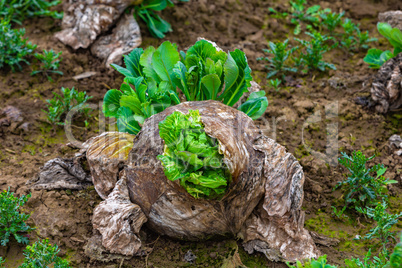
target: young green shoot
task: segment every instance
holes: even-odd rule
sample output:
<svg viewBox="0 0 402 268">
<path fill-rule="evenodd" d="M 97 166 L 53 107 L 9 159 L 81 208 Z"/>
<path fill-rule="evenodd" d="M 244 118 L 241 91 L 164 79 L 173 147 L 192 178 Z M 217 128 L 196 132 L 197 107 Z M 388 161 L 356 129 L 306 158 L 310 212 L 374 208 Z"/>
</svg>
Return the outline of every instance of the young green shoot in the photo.
<svg viewBox="0 0 402 268">
<path fill-rule="evenodd" d="M 269 71 L 267 75 L 267 80 L 274 76 L 279 75 L 284 78 L 286 72 L 293 72 L 291 73 L 297 72 L 297 68 L 292 68 L 285 63 L 289 58 L 299 47 L 295 47 L 288 49 L 289 43 L 288 39 L 283 42 L 277 41 L 279 42 L 268 42 L 269 49 L 262 49 L 266 53 L 271 54 L 271 57 L 261 57 L 256 60 L 264 60 L 268 62 L 268 66 L 267 64 L 266 67 Z"/>
<path fill-rule="evenodd" d="M 32 44 L 25 39 L 23 37 L 25 33 L 25 29 L 12 29 L 9 21 L 1 19 L 0 24 L 0 69 L 8 65 L 14 73 L 17 70 L 22 70 L 22 66 L 21 63 L 25 63 L 29 65 L 29 61 L 27 59 L 33 52 L 37 46 Z"/>
<path fill-rule="evenodd" d="M 60 95 L 54 92 L 54 98 L 47 101 L 47 111 L 43 110 L 46 114 L 49 122 L 54 125 L 64 125 L 67 114 L 70 110 L 74 108 L 81 114 L 86 118 L 90 117 L 89 113 L 91 109 L 88 108 L 87 101 L 93 97 L 86 95 L 86 92 L 79 92 L 73 88 L 71 89 L 62 87 L 61 90 L 62 94 Z"/>
<path fill-rule="evenodd" d="M 41 64 L 39 67 L 39 69 L 32 72 L 31 75 L 35 75 L 41 73 L 42 73 L 47 76 L 48 80 L 52 82 L 51 74 L 56 74 L 63 75 L 63 72 L 59 71 L 58 70 L 60 62 L 63 58 L 59 58 L 62 53 L 62 52 L 57 53 L 57 55 L 52 49 L 49 51 L 45 50 L 44 49 L 42 54 L 36 53 L 35 52 L 35 57 Z"/>
<path fill-rule="evenodd" d="M 10 188 L 1 192 L 0 193 L 0 245 L 5 247 L 8 243 L 11 235 L 15 238 L 18 243 L 28 244 L 29 241 L 27 236 L 21 233 L 25 233 L 35 229 L 30 227 L 26 223 L 30 216 L 29 214 L 21 213 L 21 209 L 25 204 L 31 196 L 31 194 L 25 195 L 20 196 L 22 197 L 15 197 L 13 192 L 10 192 Z"/>
</svg>

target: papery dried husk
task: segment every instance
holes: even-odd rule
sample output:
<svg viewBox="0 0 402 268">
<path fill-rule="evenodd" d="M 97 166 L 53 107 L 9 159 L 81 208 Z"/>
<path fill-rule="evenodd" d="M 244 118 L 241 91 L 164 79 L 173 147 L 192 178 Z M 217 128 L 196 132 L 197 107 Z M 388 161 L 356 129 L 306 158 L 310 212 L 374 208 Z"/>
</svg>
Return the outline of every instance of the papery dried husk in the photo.
<svg viewBox="0 0 402 268">
<path fill-rule="evenodd" d="M 120 63 L 122 56 L 140 45 L 142 41 L 139 26 L 132 14 L 122 15 L 128 6 L 141 4 L 143 0 L 67 0 L 63 5 L 64 14 L 62 22 L 62 31 L 55 34 L 55 37 L 63 43 L 71 47 L 76 50 L 80 48 L 88 48 L 92 45 L 91 50 L 94 55 L 104 60 L 107 67 L 110 67 L 110 63 Z M 97 38 L 109 30 L 117 24 L 117 25 L 111 34 Z"/>
<path fill-rule="evenodd" d="M 106 132 L 86 142 L 88 147 L 86 153 L 87 160 L 89 165 L 92 176 L 92 181 L 97 192 L 103 199 L 106 199 L 115 186 L 119 178 L 119 173 L 128 157 L 129 152 L 133 145 L 133 140 L 135 136 L 127 133 L 113 132 Z"/>
<path fill-rule="evenodd" d="M 123 176 L 117 183 L 112 193 L 108 196 L 107 200 L 101 202 L 94 210 L 94 215 L 92 219 L 93 227 L 101 233 L 102 237 L 102 245 L 111 253 L 116 253 L 124 255 L 132 256 L 140 253 L 142 243 L 138 236 L 140 229 L 147 219 L 139 206 L 130 202 L 125 179 Z"/>
<path fill-rule="evenodd" d="M 373 80 L 371 91 L 371 96 L 375 103 L 375 108 L 377 112 L 382 113 L 386 113 L 390 111 L 394 111 L 402 108 L 402 53 L 399 53 L 396 57 L 392 58 L 383 64 L 379 70 L 377 74 Z"/>
<path fill-rule="evenodd" d="M 304 229 L 304 215 L 301 211 L 303 196 L 304 175 L 301 167 L 295 158 L 286 152 L 285 148 L 264 136 L 249 117 L 237 110 L 216 101 L 205 101 L 201 102 L 187 102 L 168 108 L 164 111 L 146 120 L 141 131 L 135 138 L 124 173 L 126 177 L 131 201 L 141 207 L 148 219 L 147 226 L 161 234 L 180 239 L 193 240 L 207 239 L 214 236 L 231 235 L 238 235 L 245 238 L 246 242 L 258 240 L 276 253 L 266 256 L 274 260 L 292 260 L 316 257 L 319 253 L 308 231 Z M 220 142 L 220 151 L 224 154 L 226 163 L 232 175 L 233 180 L 221 200 L 196 199 L 190 195 L 175 181 L 168 180 L 164 174 L 162 165 L 156 157 L 164 152 L 164 142 L 159 135 L 158 123 L 175 111 L 186 113 L 190 110 L 199 110 L 207 134 Z M 266 230 L 262 235 L 261 230 Z"/>
</svg>

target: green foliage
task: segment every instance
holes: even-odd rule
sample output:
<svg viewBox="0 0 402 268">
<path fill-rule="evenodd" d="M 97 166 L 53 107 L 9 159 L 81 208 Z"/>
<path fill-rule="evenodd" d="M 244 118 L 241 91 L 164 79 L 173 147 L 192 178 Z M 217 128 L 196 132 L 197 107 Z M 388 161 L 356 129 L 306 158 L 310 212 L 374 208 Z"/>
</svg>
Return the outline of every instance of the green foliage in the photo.
<svg viewBox="0 0 402 268">
<path fill-rule="evenodd" d="M 52 81 L 51 77 L 49 75 L 53 73 L 61 75 L 63 75 L 63 72 L 59 71 L 58 70 L 60 62 L 62 58 L 58 59 L 62 53 L 62 52 L 57 53 L 57 54 L 51 49 L 50 51 L 44 50 L 43 49 L 43 54 L 35 53 L 35 55 L 34 55 L 41 63 L 40 69 L 32 72 L 31 75 L 35 75 L 41 73 L 45 74 L 48 78 L 51 82 Z"/>
<path fill-rule="evenodd" d="M 263 115 L 266 110 L 268 106 L 268 101 L 266 97 L 265 96 L 265 92 L 263 91 L 257 91 L 259 92 L 254 92 L 250 94 L 250 95 L 245 102 L 238 107 L 238 109 L 248 115 L 253 119 L 257 119 Z"/>
<path fill-rule="evenodd" d="M 79 92 L 74 89 L 74 87 L 71 89 L 62 87 L 61 90 L 62 94 L 60 95 L 54 92 L 53 91 L 54 96 L 53 99 L 47 100 L 47 111 L 43 110 L 46 113 L 48 121 L 52 124 L 59 125 L 63 125 L 65 124 L 64 120 L 67 114 L 71 109 L 75 108 L 79 113 L 83 114 L 85 118 L 88 118 L 89 116 L 90 109 L 86 103 L 86 102 L 93 97 L 86 95 L 86 92 Z"/>
<path fill-rule="evenodd" d="M 368 31 L 364 32 L 361 31 L 359 27 L 360 27 L 359 24 L 355 24 L 348 18 L 346 18 L 341 25 L 343 30 L 343 32 L 341 36 L 340 45 L 347 50 L 352 51 L 357 51 L 360 49 L 367 49 L 369 48 L 368 43 L 370 42 L 377 41 L 377 38 L 370 38 L 369 35 Z"/>
<path fill-rule="evenodd" d="M 2 68 L 6 65 L 10 66 L 14 73 L 16 69 L 20 70 L 22 69 L 21 62 L 28 64 L 30 63 L 25 59 L 35 50 L 36 46 L 27 41 L 27 39 L 22 39 L 25 33 L 25 29 L 16 30 L 11 28 L 10 22 L 6 20 L 1 20 L 0 23 L 0 68 Z"/>
<path fill-rule="evenodd" d="M 159 123 L 159 132 L 160 136 L 165 142 L 165 149 L 163 154 L 157 157 L 162 163 L 166 177 L 171 181 L 179 180 L 181 186 L 185 188 L 189 194 L 196 198 L 217 198 L 223 195 L 230 180 L 230 174 L 223 161 L 223 156 L 219 152 L 217 140 L 210 137 L 205 133 L 198 110 L 194 111 L 190 110 L 187 115 L 178 112 L 174 112 Z"/>
<path fill-rule="evenodd" d="M 328 10 L 321 10 L 321 7 L 318 5 L 313 6 L 306 9 L 304 5 L 308 2 L 305 0 L 296 0 L 294 1 L 290 1 L 291 9 L 290 8 L 291 18 L 291 23 L 295 25 L 296 25 L 296 27 L 293 34 L 298 35 L 301 31 L 301 22 L 305 22 L 314 25 L 318 25 L 320 21 L 319 16 L 323 13 L 328 12 Z"/>
<path fill-rule="evenodd" d="M 327 264 L 327 256 L 325 255 L 323 255 L 316 260 L 312 259 L 312 260 L 302 263 L 299 261 L 297 261 L 296 265 L 291 265 L 287 262 L 288 267 L 293 268 L 336 268 L 336 266 L 334 266 Z"/>
<path fill-rule="evenodd" d="M 280 88 L 279 87 L 282 81 L 277 78 L 274 80 L 272 79 L 268 81 L 268 84 L 272 87 L 277 91 L 279 91 Z"/>
<path fill-rule="evenodd" d="M 273 55 L 273 57 L 265 57 L 257 58 L 257 60 L 263 60 L 268 61 L 269 64 L 265 67 L 270 71 L 267 75 L 267 79 L 268 79 L 280 73 L 284 77 L 286 72 L 297 72 L 297 68 L 291 68 L 285 63 L 289 58 L 299 47 L 295 47 L 288 49 L 289 44 L 289 40 L 287 39 L 283 42 L 278 41 L 274 43 L 270 41 L 268 45 L 270 49 L 263 49 L 264 52 Z"/>
<path fill-rule="evenodd" d="M 370 232 L 366 234 L 364 238 L 367 239 L 377 238 L 383 243 L 384 247 L 390 242 L 389 239 L 392 238 L 395 242 L 394 232 L 390 232 L 390 229 L 398 222 L 398 218 L 402 217 L 402 212 L 398 214 L 389 214 L 386 210 L 388 206 L 387 202 L 384 199 L 382 202 L 378 202 L 377 206 L 374 208 L 367 207 L 365 208 L 361 208 L 357 207 L 356 210 L 361 213 L 373 219 L 376 223 L 375 228 L 371 229 Z"/>
<path fill-rule="evenodd" d="M 386 179 L 382 175 L 386 172 L 386 168 L 381 164 L 374 165 L 373 167 L 367 169 L 366 164 L 367 162 L 375 157 L 366 158 L 361 151 L 354 151 L 350 157 L 346 153 L 342 152 L 342 157 L 338 159 L 340 163 L 348 169 L 350 173 L 347 179 L 338 183 L 335 188 L 341 187 L 345 194 L 345 206 L 354 205 L 354 207 L 364 207 L 371 206 L 381 199 L 386 197 L 386 185 L 393 183 L 396 183 L 396 181 Z M 376 173 L 376 177 L 371 176 L 372 173 Z"/>
<path fill-rule="evenodd" d="M 160 38 L 164 38 L 166 33 L 172 31 L 171 26 L 168 22 L 162 19 L 155 11 L 160 11 L 168 7 L 173 7 L 174 5 L 173 1 L 169 0 L 144 0 L 141 4 L 135 7 L 135 15 L 142 19 L 147 25 L 150 32 L 154 37 Z M 178 0 L 183 2 L 187 2 L 190 0 Z"/>
<path fill-rule="evenodd" d="M 106 117 L 114 117 L 118 119 L 119 131 L 134 134 L 138 133 L 141 125 L 145 119 L 169 107 L 180 103 L 177 89 L 180 89 L 187 101 L 220 100 L 231 107 L 240 99 L 250 85 L 252 79 L 246 56 L 242 51 L 238 50 L 227 53 L 218 50 L 209 42 L 201 39 L 188 49 L 187 53 L 179 53 L 176 46 L 167 41 L 163 43 L 156 49 L 151 46 L 144 50 L 140 48 L 135 49 L 128 55 L 124 57 L 126 68 L 113 64 L 112 65 L 116 70 L 125 76 L 124 82 L 119 90 L 113 89 L 108 91 L 104 98 L 103 111 Z M 255 106 L 255 109 L 244 109 L 250 117 L 256 118 L 256 114 L 260 114 L 263 108 L 268 106 L 268 102 L 265 96 L 265 92 L 261 91 L 258 95 L 250 96 L 243 107 Z M 119 120 L 125 122 L 119 125 Z"/>
<path fill-rule="evenodd" d="M 308 68 L 308 70 L 317 70 L 324 71 L 328 68 L 331 69 L 336 70 L 336 68 L 333 64 L 326 62 L 322 60 L 324 52 L 325 53 L 338 45 L 336 44 L 330 48 L 326 43 L 326 41 L 334 39 L 315 31 L 314 33 L 306 32 L 312 39 L 309 41 L 303 40 L 296 38 L 294 39 L 301 43 L 304 49 L 301 53 L 299 57 L 300 59 L 300 63 Z"/>
<path fill-rule="evenodd" d="M 0 268 L 6 267 L 4 265 L 5 261 L 1 256 L 0 259 Z"/>
<path fill-rule="evenodd" d="M 348 268 L 382 268 L 387 267 L 387 253 L 386 251 L 382 251 L 379 255 L 380 256 L 374 256 L 371 260 L 372 253 L 370 248 L 369 250 L 362 261 L 358 258 L 347 259 L 346 258 L 345 263 Z"/>
<path fill-rule="evenodd" d="M 397 28 L 393 28 L 387 23 L 381 23 L 381 22 L 377 24 L 377 28 L 380 34 L 385 37 L 394 48 L 394 52 L 388 51 L 390 50 L 383 51 L 379 49 L 370 49 L 364 59 L 365 62 L 368 63 L 370 68 L 379 69 L 382 65 L 382 64 L 391 58 L 396 56 L 402 52 L 402 35 L 401 31 Z"/>
<path fill-rule="evenodd" d="M 48 16 L 57 19 L 61 19 L 64 15 L 55 11 L 50 11 L 49 9 L 54 6 L 55 6 L 62 2 L 57 0 L 58 1 L 36 0 L 0 0 L 0 17 L 4 18 L 13 22 L 20 24 L 27 18 L 39 16 Z"/>
<path fill-rule="evenodd" d="M 57 268 L 69 268 L 70 266 L 67 260 L 61 258 L 57 256 L 59 252 L 58 246 L 50 244 L 48 238 L 40 241 L 35 242 L 32 246 L 27 246 L 24 252 L 25 259 L 23 264 L 18 267 L 21 268 L 48 268 L 52 267 Z"/>
<path fill-rule="evenodd" d="M 337 27 L 341 24 L 341 20 L 345 12 L 338 13 L 333 12 L 329 12 L 320 14 L 322 20 L 322 24 L 327 28 L 330 33 L 332 36 L 336 28 Z"/>
<path fill-rule="evenodd" d="M 399 242 L 395 247 L 393 252 L 390 257 L 389 266 L 393 268 L 398 268 L 402 267 L 402 233 L 401 233 Z"/>
<path fill-rule="evenodd" d="M 372 260 L 371 257 L 372 253 L 370 248 L 362 261 L 359 259 L 352 258 L 351 260 L 347 259 L 346 258 L 345 263 L 348 268 L 398 268 L 402 267 L 402 234 L 401 239 L 399 243 L 396 245 L 392 254 L 389 254 L 387 249 L 383 249 L 380 253 L 378 257 L 374 256 Z"/>
<path fill-rule="evenodd" d="M 24 205 L 31 196 L 31 194 L 26 195 L 28 196 L 23 195 L 20 197 L 15 197 L 13 192 L 9 189 L 0 193 L 0 245 L 6 246 L 9 241 L 9 238 L 12 234 L 17 241 L 17 242 L 26 244 L 29 242 L 27 237 L 19 233 L 28 232 L 34 229 L 30 227 L 24 222 L 29 219 L 30 215 L 23 213 L 18 212 Z"/>
</svg>

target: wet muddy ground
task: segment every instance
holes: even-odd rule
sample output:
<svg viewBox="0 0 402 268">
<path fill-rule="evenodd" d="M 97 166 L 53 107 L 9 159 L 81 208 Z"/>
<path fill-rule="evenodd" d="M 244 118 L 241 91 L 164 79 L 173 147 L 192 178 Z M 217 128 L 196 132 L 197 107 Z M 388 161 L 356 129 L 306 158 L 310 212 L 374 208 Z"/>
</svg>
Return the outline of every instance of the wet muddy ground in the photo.
<svg viewBox="0 0 402 268">
<path fill-rule="evenodd" d="M 402 111 L 381 115 L 366 109 L 354 102 L 355 97 L 369 96 L 369 81 L 376 72 L 363 62 L 365 50 L 352 55 L 338 49 L 331 51 L 324 59 L 336 65 L 337 70 L 324 73 L 314 73 L 303 76 L 290 77 L 287 85 L 277 92 L 268 86 L 263 62 L 257 61 L 269 41 L 282 40 L 292 37 L 292 26 L 268 15 L 268 6 L 285 11 L 288 7 L 287 1 L 274 1 L 250 0 L 246 1 L 224 0 L 192 0 L 163 12 L 163 17 L 172 24 L 173 32 L 168 34 L 163 41 L 151 37 L 142 22 L 143 47 L 157 45 L 166 40 L 177 43 L 180 49 L 190 46 L 201 36 L 214 41 L 225 50 L 241 49 L 246 52 L 254 79 L 267 91 L 269 106 L 263 118 L 256 121 L 266 135 L 275 139 L 297 157 L 304 169 L 306 178 L 303 208 L 306 212 L 306 228 L 340 240 L 339 246 L 319 248 L 328 256 L 330 264 L 343 265 L 343 259 L 363 255 L 369 248 L 369 242 L 352 240 L 357 235 L 362 235 L 370 229 L 371 223 L 362 218 L 358 219 L 352 215 L 343 220 L 333 219 L 331 206 L 341 207 L 341 191 L 331 191 L 338 181 L 344 178 L 345 170 L 335 162 L 340 150 L 349 154 L 354 150 L 361 150 L 367 155 L 378 155 L 372 163 L 383 163 L 387 168 L 386 177 L 399 181 L 390 187 L 391 212 L 401 211 L 402 197 L 402 158 L 392 153 L 388 141 L 391 134 L 402 134 Z M 23 25 L 31 42 L 37 44 L 39 50 L 50 49 L 63 52 L 60 69 L 65 75 L 58 77 L 54 76 L 54 82 L 49 82 L 44 76 L 29 77 L 32 66 L 25 66 L 22 72 L 12 73 L 8 70 L 0 70 L 0 109 L 10 105 L 21 109 L 24 123 L 28 123 L 24 128 L 0 126 L 0 191 L 9 187 L 19 195 L 31 192 L 25 183 L 36 176 L 41 166 L 53 157 L 70 157 L 77 151 L 66 145 L 68 141 L 62 128 L 55 128 L 47 123 L 45 114 L 46 100 L 52 98 L 54 92 L 59 93 L 61 87 L 75 87 L 93 97 L 90 101 L 98 106 L 108 88 L 119 88 L 123 80 L 121 75 L 104 67 L 101 61 L 94 57 L 86 50 L 73 51 L 57 41 L 52 35 L 60 29 L 60 22 L 47 18 L 26 20 Z M 231 239 L 220 241 L 193 242 L 175 241 L 145 229 L 141 237 L 153 251 L 147 256 L 106 263 L 92 262 L 84 253 L 84 246 L 92 235 L 91 215 L 94 208 L 101 200 L 92 187 L 81 191 L 61 191 L 33 190 L 25 209 L 32 214 L 29 224 L 37 229 L 30 234 L 31 242 L 38 238 L 49 238 L 61 248 L 61 255 L 70 260 L 73 267 L 218 267 L 238 249 L 244 264 L 249 267 L 287 267 L 283 264 L 270 262 L 261 254 L 249 255 L 242 250 L 241 242 Z M 369 1 L 349 0 L 333 2 L 309 1 L 311 5 L 318 4 L 336 11 L 344 10 L 349 17 L 360 23 L 363 30 L 369 30 L 371 36 L 380 37 L 376 29 L 378 11 L 402 9 L 402 4 L 399 0 L 379 1 Z M 86 129 L 82 121 L 76 120 L 72 129 L 74 136 L 83 141 L 98 134 L 99 110 L 95 110 L 89 120 L 90 128 Z M 23 246 L 12 240 L 7 247 L 0 247 L 0 255 L 7 258 L 6 267 L 17 267 L 22 261 Z M 190 249 L 197 258 L 194 264 L 185 263 L 184 256 Z M 96 75 L 76 81 L 71 77 L 89 71 L 95 71 Z M 327 152 L 333 157 L 329 165 L 322 156 Z M 385 47 L 386 43 L 380 39 L 379 48 Z M 337 112 L 337 116 L 329 116 L 328 111 Z M 310 123 L 317 116 L 321 118 L 315 123 Z M 402 229 L 401 222 L 395 229 Z"/>
</svg>

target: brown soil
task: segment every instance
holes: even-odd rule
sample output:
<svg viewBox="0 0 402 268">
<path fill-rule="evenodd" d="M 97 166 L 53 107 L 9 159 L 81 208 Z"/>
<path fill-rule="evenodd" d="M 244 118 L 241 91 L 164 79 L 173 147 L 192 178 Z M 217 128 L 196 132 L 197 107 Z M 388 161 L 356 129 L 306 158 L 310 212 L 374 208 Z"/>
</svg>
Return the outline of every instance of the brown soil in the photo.
<svg viewBox="0 0 402 268">
<path fill-rule="evenodd" d="M 232 0 L 193 0 L 189 3 L 180 3 L 175 8 L 163 11 L 163 17 L 172 24 L 174 31 L 164 39 L 177 43 L 180 49 L 190 46 L 201 36 L 214 41 L 225 50 L 240 48 L 246 52 L 255 79 L 267 91 L 270 104 L 264 118 L 257 121 L 267 136 L 274 138 L 296 156 L 303 166 L 306 175 L 304 208 L 306 212 L 306 226 L 310 229 L 341 240 L 337 247 L 321 248 L 332 264 L 343 265 L 343 259 L 363 255 L 370 243 L 352 240 L 357 235 L 366 233 L 372 224 L 364 219 L 356 220 L 352 215 L 347 219 L 337 221 L 331 215 L 331 206 L 341 206 L 340 197 L 342 192 L 332 190 L 336 182 L 344 178 L 345 170 L 339 166 L 331 166 L 306 149 L 301 138 L 303 128 L 305 144 L 317 153 L 324 153 L 332 148 L 327 146 L 327 125 L 337 124 L 340 151 L 362 150 L 366 155 L 378 154 L 375 163 L 382 163 L 389 168 L 385 176 L 400 182 L 390 188 L 392 212 L 401 211 L 402 191 L 402 159 L 392 153 L 388 145 L 388 138 L 393 134 L 402 134 L 401 114 L 397 112 L 383 116 L 362 108 L 353 101 L 356 96 L 369 96 L 369 88 L 361 85 L 376 73 L 362 61 L 365 52 L 350 55 L 336 49 L 327 55 L 326 60 L 337 65 L 337 71 L 296 77 L 278 92 L 266 86 L 265 72 L 263 62 L 257 62 L 255 58 L 263 56 L 262 49 L 267 47 L 267 40 L 283 40 L 291 35 L 292 28 L 283 21 L 268 16 L 268 6 L 286 11 L 288 1 L 276 1 L 272 4 L 261 0 L 236 1 Z M 92 103 L 99 104 L 108 88 L 119 88 L 123 78 L 118 73 L 107 69 L 86 50 L 73 51 L 58 42 L 51 36 L 60 29 L 60 23 L 48 18 L 27 20 L 24 24 L 29 40 L 38 45 L 38 49 L 51 49 L 64 52 L 60 69 L 65 74 L 61 77 L 52 76 L 56 82 L 48 82 L 45 77 L 30 77 L 31 67 L 26 65 L 22 72 L 12 73 L 8 70 L 0 71 L 0 109 L 8 105 L 15 106 L 23 112 L 24 121 L 29 123 L 29 130 L 13 129 L 0 126 L 0 191 L 9 188 L 19 195 L 31 192 L 25 183 L 34 177 L 46 161 L 56 157 L 70 157 L 76 151 L 65 145 L 68 141 L 62 128 L 55 129 L 46 122 L 45 114 L 41 110 L 46 108 L 45 100 L 50 98 L 63 87 L 75 87 L 93 96 Z M 248 267 L 287 267 L 283 264 L 270 262 L 260 254 L 249 256 L 241 249 L 241 241 L 209 241 L 196 243 L 172 240 L 166 237 L 160 237 L 146 229 L 142 237 L 154 251 L 147 257 L 138 257 L 122 262 L 101 263 L 91 262 L 84 254 L 83 247 L 92 235 L 91 215 L 94 208 L 101 200 L 92 187 L 81 191 L 34 191 L 26 207 L 32 214 L 28 224 L 37 228 L 30 235 L 30 241 L 47 237 L 61 248 L 61 256 L 68 258 L 74 267 L 178 267 L 185 266 L 208 267 L 220 267 L 224 259 L 233 254 L 238 244 L 241 258 Z M 380 1 L 368 0 L 348 0 L 323 2 L 313 1 L 309 3 L 331 8 L 335 11 L 346 10 L 346 16 L 358 21 L 364 30 L 369 30 L 372 36 L 379 37 L 375 27 L 379 11 L 402 9 L 402 3 L 397 0 Z M 12 240 L 7 247 L 0 247 L 0 255 L 7 258 L 6 267 L 17 267 L 23 260 L 23 246 Z M 94 111 L 89 130 L 85 130 L 81 121 L 73 129 L 74 135 L 83 141 L 97 134 L 99 111 Z M 163 41 L 150 37 L 145 25 L 140 23 L 144 39 L 142 47 L 159 44 Z M 325 108 L 332 104 L 338 104 L 339 117 L 325 117 Z M 86 71 L 96 71 L 97 75 L 76 82 L 71 77 Z M 190 265 L 183 260 L 185 254 L 190 248 L 197 257 L 196 264 Z M 322 116 L 323 121 L 303 127 L 303 123 L 315 113 Z M 387 45 L 381 41 L 380 48 Z"/>
</svg>

